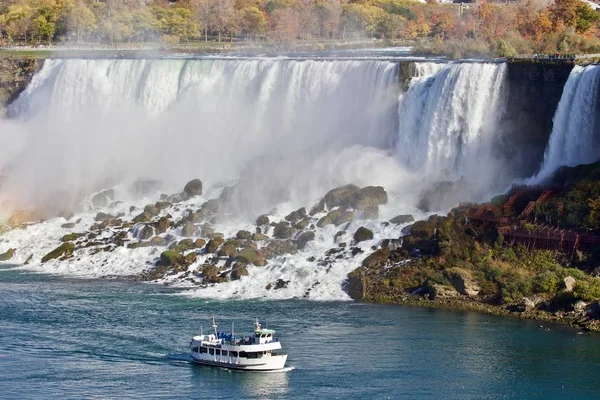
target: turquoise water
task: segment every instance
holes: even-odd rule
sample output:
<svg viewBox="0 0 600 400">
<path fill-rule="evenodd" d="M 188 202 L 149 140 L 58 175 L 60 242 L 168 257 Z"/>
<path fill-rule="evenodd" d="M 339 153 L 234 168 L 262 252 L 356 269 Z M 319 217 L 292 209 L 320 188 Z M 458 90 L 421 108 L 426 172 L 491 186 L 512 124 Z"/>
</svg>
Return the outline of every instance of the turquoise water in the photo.
<svg viewBox="0 0 600 400">
<path fill-rule="evenodd" d="M 585 399 L 600 398 L 600 335 L 580 335 L 569 329 L 552 326 L 550 331 L 538 330 L 539 323 L 470 313 L 337 302 L 281 301 L 212 302 L 181 296 L 166 288 L 128 282 L 66 279 L 0 269 L 0 398 L 7 398 L 286 398 L 517 399 Z M 264 373 L 235 372 L 189 364 L 186 354 L 190 336 L 199 332 L 201 324 L 206 329 L 212 314 L 224 330 L 235 320 L 237 333 L 250 332 L 254 317 L 260 317 L 270 328 L 277 329 L 289 356 L 291 371 Z"/>
</svg>

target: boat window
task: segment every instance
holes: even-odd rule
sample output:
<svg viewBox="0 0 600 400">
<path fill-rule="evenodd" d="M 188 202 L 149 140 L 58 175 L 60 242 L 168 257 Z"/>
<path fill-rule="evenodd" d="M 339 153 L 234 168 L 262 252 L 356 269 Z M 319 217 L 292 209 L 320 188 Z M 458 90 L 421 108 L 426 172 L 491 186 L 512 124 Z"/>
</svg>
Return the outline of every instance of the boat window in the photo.
<svg viewBox="0 0 600 400">
<path fill-rule="evenodd" d="M 198 347 L 194 347 L 193 349 L 192 347 L 192 352 L 194 352 L 198 353 L 199 352 L 199 348 Z"/>
<path fill-rule="evenodd" d="M 224 356 L 228 356 L 228 351 L 224 350 L 222 350 L 222 355 Z"/>
<path fill-rule="evenodd" d="M 237 357 L 238 355 L 237 351 L 230 351 L 230 356 L 233 357 Z"/>
<path fill-rule="evenodd" d="M 209 350 L 205 347 L 200 347 L 200 353 L 207 353 L 207 350 Z"/>
<path fill-rule="evenodd" d="M 243 351 L 241 351 L 240 353 L 239 351 L 239 356 L 240 358 L 244 358 L 248 357 L 248 353 L 247 353 Z"/>
<path fill-rule="evenodd" d="M 221 350 L 220 349 L 216 349 L 216 354 L 217 356 L 221 355 Z"/>
<path fill-rule="evenodd" d="M 209 349 L 209 354 L 212 355 L 214 355 L 214 349 L 212 348 Z"/>
</svg>

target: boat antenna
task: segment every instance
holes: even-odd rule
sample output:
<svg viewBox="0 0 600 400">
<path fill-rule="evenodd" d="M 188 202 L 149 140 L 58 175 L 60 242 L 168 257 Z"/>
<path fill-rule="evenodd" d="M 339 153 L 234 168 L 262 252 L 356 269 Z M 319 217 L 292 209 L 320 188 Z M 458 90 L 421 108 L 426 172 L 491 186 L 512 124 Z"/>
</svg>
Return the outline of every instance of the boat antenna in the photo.
<svg viewBox="0 0 600 400">
<path fill-rule="evenodd" d="M 217 331 L 217 325 L 214 317 L 212 317 L 211 320 L 212 326 L 214 330 L 215 336 L 218 336 Z"/>
</svg>

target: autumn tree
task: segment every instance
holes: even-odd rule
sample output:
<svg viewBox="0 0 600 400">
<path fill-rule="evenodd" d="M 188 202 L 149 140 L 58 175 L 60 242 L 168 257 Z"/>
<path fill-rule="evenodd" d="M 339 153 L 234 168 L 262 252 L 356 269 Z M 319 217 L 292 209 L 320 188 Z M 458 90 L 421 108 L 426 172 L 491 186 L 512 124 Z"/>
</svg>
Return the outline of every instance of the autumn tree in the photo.
<svg viewBox="0 0 600 400">
<path fill-rule="evenodd" d="M 78 43 L 82 42 L 84 35 L 88 35 L 95 31 L 97 27 L 96 22 L 96 18 L 94 14 L 86 4 L 82 1 L 78 1 L 76 5 L 70 9 L 67 18 L 67 27 L 70 32 L 74 34 Z"/>
</svg>

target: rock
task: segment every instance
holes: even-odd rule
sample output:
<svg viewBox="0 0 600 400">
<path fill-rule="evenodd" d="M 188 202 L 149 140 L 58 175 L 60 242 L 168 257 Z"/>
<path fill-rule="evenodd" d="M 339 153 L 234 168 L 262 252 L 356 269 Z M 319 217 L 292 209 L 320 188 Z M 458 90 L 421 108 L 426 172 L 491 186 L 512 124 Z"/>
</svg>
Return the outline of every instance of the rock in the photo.
<svg viewBox="0 0 600 400">
<path fill-rule="evenodd" d="M 196 226 L 193 223 L 187 222 L 184 226 L 182 230 L 182 236 L 186 237 L 190 237 L 194 235 L 194 234 L 197 230 Z"/>
<path fill-rule="evenodd" d="M 159 210 L 163 210 L 169 207 L 171 203 L 170 203 L 166 201 L 159 201 L 155 203 L 154 207 Z"/>
<path fill-rule="evenodd" d="M 291 240 L 276 240 L 268 243 L 265 247 L 261 248 L 261 253 L 265 258 L 269 259 L 274 257 L 283 255 L 288 254 L 297 254 L 297 245 L 295 241 Z"/>
<path fill-rule="evenodd" d="M 400 225 L 412 222 L 414 222 L 414 218 L 412 215 L 408 214 L 406 215 L 399 215 L 389 220 L 390 223 Z"/>
<path fill-rule="evenodd" d="M 171 250 L 167 250 L 167 251 L 162 252 L 160 256 L 159 264 L 165 266 L 174 266 L 179 265 L 184 263 L 185 259 L 185 257 L 181 254 L 175 251 Z"/>
<path fill-rule="evenodd" d="M 204 224 L 201 228 L 201 232 L 202 236 L 210 237 L 208 236 L 215 233 L 215 232 L 213 228 L 209 225 L 208 224 Z"/>
<path fill-rule="evenodd" d="M 48 261 L 54 259 L 61 257 L 67 257 L 71 255 L 75 249 L 75 245 L 69 242 L 65 242 L 55 249 L 44 256 L 41 261 L 43 263 Z"/>
<path fill-rule="evenodd" d="M 280 278 L 280 279 L 277 280 L 274 286 L 274 290 L 283 289 L 283 288 L 287 288 L 290 282 L 289 280 L 287 281 Z"/>
<path fill-rule="evenodd" d="M 533 301 L 527 297 L 523 297 L 521 301 L 517 304 L 516 309 L 519 312 L 528 312 L 534 310 L 536 305 L 534 301 Z"/>
<path fill-rule="evenodd" d="M 166 232 L 169 228 L 171 223 L 169 217 L 164 216 L 160 218 L 159 219 L 154 225 L 157 234 L 158 234 Z"/>
<path fill-rule="evenodd" d="M 458 297 L 459 293 L 451 286 L 444 285 L 438 284 L 433 284 L 430 291 L 429 296 L 431 300 L 446 298 L 451 298 Z"/>
<path fill-rule="evenodd" d="M 144 207 L 144 212 L 148 213 L 151 217 L 157 216 L 160 212 L 160 209 L 156 207 L 153 205 L 148 205 Z"/>
<path fill-rule="evenodd" d="M 286 239 L 290 238 L 293 234 L 294 232 L 294 228 L 290 226 L 290 224 L 282 221 L 275 225 L 274 232 L 274 237 L 278 238 L 279 239 Z"/>
<path fill-rule="evenodd" d="M 154 236 L 150 241 L 150 245 L 153 246 L 162 246 L 166 245 L 166 240 L 162 237 L 158 236 Z"/>
<path fill-rule="evenodd" d="M 229 242 L 225 242 L 222 246 L 218 252 L 218 256 L 221 257 L 229 257 L 233 256 L 236 251 L 236 246 Z"/>
<path fill-rule="evenodd" d="M 336 242 L 337 243 L 339 238 L 343 236 L 345 233 L 346 235 L 346 231 L 338 231 L 334 236 L 334 242 Z"/>
<path fill-rule="evenodd" d="M 61 228 L 67 229 L 71 229 L 75 227 L 77 225 L 74 223 L 66 223 L 61 225 Z"/>
<path fill-rule="evenodd" d="M 355 217 L 354 213 L 351 211 L 343 211 L 333 222 L 335 226 L 338 226 L 352 221 L 356 218 Z"/>
<path fill-rule="evenodd" d="M 17 250 L 13 248 L 11 249 L 10 249 L 4 253 L 0 254 L 0 262 L 9 260 L 15 255 L 16 251 Z"/>
<path fill-rule="evenodd" d="M 249 231 L 241 230 L 237 232 L 236 237 L 239 239 L 246 240 L 251 239 L 252 235 Z"/>
<path fill-rule="evenodd" d="M 135 237 L 141 240 L 145 240 L 150 239 L 153 235 L 154 237 L 154 229 L 152 226 L 148 225 L 138 225 L 133 228 L 134 236 Z"/>
<path fill-rule="evenodd" d="M 310 223 L 310 218 L 305 218 L 299 221 L 294 224 L 294 227 L 299 230 L 304 230 Z"/>
<path fill-rule="evenodd" d="M 298 237 L 297 242 L 298 249 L 303 250 L 306 245 L 309 241 L 313 241 L 315 238 L 315 233 L 311 231 L 306 231 L 308 232 L 304 232 Z"/>
<path fill-rule="evenodd" d="M 245 264 L 241 263 L 237 262 L 239 263 L 235 263 L 233 267 L 230 275 L 232 280 L 238 280 L 243 276 L 248 276 L 248 272 L 247 267 Z"/>
<path fill-rule="evenodd" d="M 207 242 L 203 239 L 199 238 L 194 241 L 194 247 L 200 249 L 204 247 L 206 243 Z"/>
<path fill-rule="evenodd" d="M 379 210 L 377 206 L 373 207 L 367 207 L 363 212 L 362 217 L 363 219 L 372 220 L 377 220 L 379 217 Z"/>
<path fill-rule="evenodd" d="M 343 186 L 331 190 L 326 194 L 324 198 L 324 202 L 328 208 L 331 208 L 349 204 L 351 200 L 353 195 L 361 189 L 358 186 L 351 184 Z"/>
<path fill-rule="evenodd" d="M 169 250 L 172 250 L 181 253 L 185 252 L 191 249 L 195 248 L 194 241 L 191 239 L 184 239 L 182 240 L 174 243 L 169 246 Z"/>
<path fill-rule="evenodd" d="M 363 260 L 362 265 L 367 268 L 373 268 L 382 266 L 386 264 L 390 253 L 388 248 L 382 248 L 377 250 Z"/>
<path fill-rule="evenodd" d="M 33 258 L 33 254 L 30 254 L 25 261 L 23 265 L 27 265 L 31 263 L 29 262 L 31 262 Z"/>
<path fill-rule="evenodd" d="M 150 247 L 151 245 L 152 244 L 148 241 L 137 241 L 139 242 L 130 243 L 125 246 L 129 249 L 133 249 L 146 247 Z"/>
<path fill-rule="evenodd" d="M 209 239 L 218 238 L 224 239 L 224 233 L 214 232 L 212 233 L 207 234 L 207 236 Z"/>
<path fill-rule="evenodd" d="M 452 268 L 447 270 L 445 274 L 447 278 L 455 289 L 461 294 L 469 296 L 474 297 L 478 295 L 481 289 L 473 280 L 470 272 L 461 268 Z"/>
<path fill-rule="evenodd" d="M 576 280 L 572 276 L 568 276 L 564 278 L 561 287 L 568 292 L 572 292 L 574 289 L 576 284 Z"/>
<path fill-rule="evenodd" d="M 342 209 L 338 208 L 335 209 L 330 211 L 327 215 L 332 222 L 333 223 L 335 222 L 337 218 L 339 218 L 342 214 Z"/>
<path fill-rule="evenodd" d="M 266 215 L 262 215 L 257 218 L 256 223 L 257 226 L 267 225 L 270 223 L 269 216 L 265 214 Z"/>
<path fill-rule="evenodd" d="M 8 226 L 15 226 L 27 223 L 37 222 L 41 220 L 42 216 L 36 212 L 23 210 L 18 210 L 13 212 L 13 213 L 8 221 Z"/>
<path fill-rule="evenodd" d="M 224 243 L 224 239 L 221 237 L 215 237 L 209 241 L 206 246 L 206 252 L 209 253 L 213 253 Z"/>
<path fill-rule="evenodd" d="M 202 205 L 201 209 L 205 210 L 204 212 L 215 214 L 221 212 L 223 212 L 223 207 L 221 201 L 218 199 L 210 199 Z"/>
<path fill-rule="evenodd" d="M 190 197 L 198 196 L 202 194 L 202 182 L 198 179 L 193 179 L 186 184 L 184 188 L 184 193 L 188 195 Z"/>
<path fill-rule="evenodd" d="M 83 236 L 85 235 L 82 233 L 71 233 L 64 235 L 61 239 L 61 241 L 64 242 L 74 241 Z"/>
<path fill-rule="evenodd" d="M 218 283 L 222 282 L 226 280 L 219 276 L 221 270 L 216 266 L 212 264 L 206 264 L 202 266 L 201 274 L 204 282 L 209 283 Z"/>
<path fill-rule="evenodd" d="M 364 300 L 367 285 L 365 276 L 362 268 L 358 268 L 348 274 L 347 283 L 346 289 L 349 295 L 353 300 L 360 301 Z"/>
<path fill-rule="evenodd" d="M 325 211 L 325 203 L 324 199 L 321 199 L 319 202 L 312 207 L 309 213 L 310 216 L 313 216 L 318 213 Z"/>
<path fill-rule="evenodd" d="M 263 241 L 268 239 L 269 238 L 268 236 L 261 233 L 253 233 L 251 237 L 252 240 L 257 241 Z"/>
<path fill-rule="evenodd" d="M 94 208 L 100 208 L 107 207 L 111 201 L 113 201 L 115 197 L 115 193 L 113 189 L 107 189 L 109 190 L 104 190 L 98 193 L 92 197 L 92 204 Z"/>
<path fill-rule="evenodd" d="M 329 216 L 323 216 L 317 223 L 317 227 L 321 228 L 327 225 L 333 224 L 333 222 Z"/>
<path fill-rule="evenodd" d="M 96 214 L 95 221 L 99 221 L 100 222 L 112 219 L 115 218 L 111 215 L 106 213 L 100 212 Z"/>
<path fill-rule="evenodd" d="M 304 207 L 292 212 L 285 217 L 285 220 L 290 222 L 294 222 L 303 218 L 307 216 L 306 207 L 305 209 Z"/>
<path fill-rule="evenodd" d="M 574 304 L 573 308 L 576 313 L 582 313 L 586 311 L 588 307 L 588 303 L 584 301 L 580 300 Z"/>
<path fill-rule="evenodd" d="M 360 243 L 360 242 L 373 239 L 373 232 L 370 230 L 364 227 L 359 227 L 353 236 L 356 243 Z"/>
<path fill-rule="evenodd" d="M 388 200 L 387 194 L 383 187 L 379 186 L 368 186 L 352 194 L 350 204 L 354 209 L 359 210 L 366 210 L 367 208 L 378 207 L 376 206 L 387 204 Z"/>
<path fill-rule="evenodd" d="M 262 257 L 254 250 L 250 248 L 244 248 L 237 254 L 236 260 L 248 264 L 252 264 L 258 266 L 264 266 L 266 263 L 263 257 Z"/>
<path fill-rule="evenodd" d="M 133 218 L 132 222 L 133 221 L 135 223 L 145 223 L 150 222 L 150 221 L 152 217 L 149 213 L 145 212 L 142 212 L 142 213 Z"/>
</svg>

